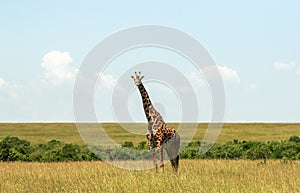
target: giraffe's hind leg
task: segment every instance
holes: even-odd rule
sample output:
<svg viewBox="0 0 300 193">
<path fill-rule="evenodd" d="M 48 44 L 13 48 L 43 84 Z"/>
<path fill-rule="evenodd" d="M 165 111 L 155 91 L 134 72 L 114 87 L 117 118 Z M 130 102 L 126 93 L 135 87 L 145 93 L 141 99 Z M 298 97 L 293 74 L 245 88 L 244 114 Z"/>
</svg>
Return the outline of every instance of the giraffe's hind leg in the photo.
<svg viewBox="0 0 300 193">
<path fill-rule="evenodd" d="M 177 134 L 179 133 L 175 133 L 173 137 L 170 139 L 166 145 L 166 151 L 172 166 L 173 170 L 176 172 L 178 171 L 179 163 L 179 154 L 180 140 L 180 136 Z"/>
</svg>

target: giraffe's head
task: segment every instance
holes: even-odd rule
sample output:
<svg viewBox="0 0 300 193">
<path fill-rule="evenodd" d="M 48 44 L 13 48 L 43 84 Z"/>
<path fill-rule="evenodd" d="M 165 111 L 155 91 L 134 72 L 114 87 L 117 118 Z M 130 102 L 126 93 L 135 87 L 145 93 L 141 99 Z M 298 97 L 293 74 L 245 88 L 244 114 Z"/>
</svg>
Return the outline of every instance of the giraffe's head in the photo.
<svg viewBox="0 0 300 193">
<path fill-rule="evenodd" d="M 143 82 L 140 81 L 145 77 L 143 76 L 141 76 L 141 72 L 137 73 L 136 71 L 134 76 L 131 76 L 131 79 L 132 77 L 134 81 L 137 87 L 139 85 Z"/>
</svg>

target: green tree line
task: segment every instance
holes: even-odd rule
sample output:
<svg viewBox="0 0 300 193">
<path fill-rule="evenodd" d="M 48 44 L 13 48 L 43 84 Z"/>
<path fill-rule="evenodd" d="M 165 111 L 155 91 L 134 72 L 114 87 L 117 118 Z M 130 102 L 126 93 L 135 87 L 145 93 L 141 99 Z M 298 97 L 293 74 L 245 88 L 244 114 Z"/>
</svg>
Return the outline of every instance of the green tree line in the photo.
<svg viewBox="0 0 300 193">
<path fill-rule="evenodd" d="M 89 148 L 85 145 L 71 144 L 66 144 L 56 140 L 52 140 L 45 144 L 32 144 L 28 141 L 20 139 L 16 137 L 7 137 L 0 141 L 0 161 L 17 161 L 40 162 L 76 161 L 109 160 L 129 160 L 152 159 L 151 155 L 148 150 L 148 146 L 146 141 L 141 142 L 135 146 L 132 142 L 126 141 L 119 147 L 112 147 L 94 146 Z M 293 136 L 288 139 L 278 142 L 273 141 L 269 142 L 249 141 L 241 141 L 235 140 L 222 144 L 214 144 L 208 151 L 203 154 L 199 154 L 199 150 L 202 144 L 198 140 L 187 144 L 185 148 L 180 150 L 180 157 L 183 159 L 287 159 L 296 160 L 300 159 L 300 138 L 297 136 Z"/>
<path fill-rule="evenodd" d="M 293 160 L 300 159 L 300 138 L 297 136 L 291 136 L 288 140 L 284 140 L 279 142 L 271 141 L 266 142 L 252 141 L 239 141 L 236 139 L 232 141 L 228 142 L 224 144 L 216 144 L 204 154 L 199 154 L 199 151 L 201 143 L 199 142 L 195 142 L 189 143 L 185 149 L 180 155 L 181 158 L 192 159 L 250 159 L 254 160 L 255 159 L 291 159 Z"/>
</svg>

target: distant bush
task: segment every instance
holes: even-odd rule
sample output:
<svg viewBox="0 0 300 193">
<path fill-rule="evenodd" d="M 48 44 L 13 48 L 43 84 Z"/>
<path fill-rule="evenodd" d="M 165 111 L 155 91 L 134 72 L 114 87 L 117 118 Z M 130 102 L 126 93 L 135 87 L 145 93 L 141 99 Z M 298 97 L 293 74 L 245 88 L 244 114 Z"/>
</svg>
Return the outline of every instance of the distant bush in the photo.
<svg viewBox="0 0 300 193">
<path fill-rule="evenodd" d="M 117 147 L 107 147 L 96 146 L 92 147 L 92 152 L 93 152 L 102 160 L 112 161 L 113 159 L 114 161 L 121 160 L 140 160 L 151 159 L 152 157 L 149 150 L 147 149 L 137 149 L 136 147 L 132 146 L 130 148 L 126 147 L 127 148 Z"/>
<path fill-rule="evenodd" d="M 63 161 L 75 161 L 92 160 L 96 160 L 98 159 L 86 146 L 82 145 L 65 144 L 55 140 L 50 141 L 46 144 L 42 144 L 32 145 L 26 140 L 21 140 L 16 137 L 5 137 L 0 143 L 0 161 L 36 161 L 40 162 Z"/>
<path fill-rule="evenodd" d="M 290 137 L 289 141 L 293 142 L 300 143 L 300 138 L 297 136 L 293 136 L 291 137 Z"/>
<path fill-rule="evenodd" d="M 143 150 L 150 149 L 148 147 L 148 143 L 145 141 L 141 141 L 143 142 L 140 142 L 136 148 L 136 149 Z"/>
<path fill-rule="evenodd" d="M 27 141 L 18 139 L 17 137 L 5 137 L 0 143 L 0 160 L 5 161 L 28 161 L 30 160 L 29 155 L 31 151 L 30 147 L 30 143 Z"/>
<path fill-rule="evenodd" d="M 296 136 L 292 136 L 289 140 L 285 140 L 280 142 L 268 142 L 246 141 L 239 141 L 235 139 L 231 142 L 228 142 L 224 144 L 216 144 L 203 155 L 199 155 L 199 151 L 201 144 L 200 142 L 191 142 L 184 151 L 180 153 L 180 158 L 195 159 L 255 159 L 300 159 L 300 138 Z"/>
<path fill-rule="evenodd" d="M 124 147 L 128 147 L 130 148 L 134 147 L 134 146 L 133 142 L 127 141 L 126 141 L 120 146 Z"/>
</svg>

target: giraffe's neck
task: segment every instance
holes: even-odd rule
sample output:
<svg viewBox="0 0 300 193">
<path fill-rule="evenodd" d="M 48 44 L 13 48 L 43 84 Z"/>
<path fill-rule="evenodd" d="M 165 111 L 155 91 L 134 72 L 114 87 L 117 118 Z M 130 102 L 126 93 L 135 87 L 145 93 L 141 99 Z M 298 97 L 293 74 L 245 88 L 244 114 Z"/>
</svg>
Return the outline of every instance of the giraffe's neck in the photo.
<svg viewBox="0 0 300 193">
<path fill-rule="evenodd" d="M 148 121 L 148 123 L 151 119 L 150 111 L 151 111 L 155 110 L 152 105 L 150 98 L 145 88 L 142 83 L 139 86 L 138 84 L 138 88 L 140 92 L 142 98 L 144 111 L 147 119 Z"/>
</svg>

